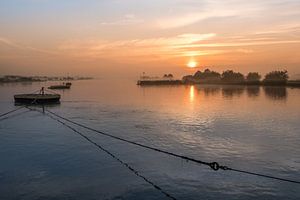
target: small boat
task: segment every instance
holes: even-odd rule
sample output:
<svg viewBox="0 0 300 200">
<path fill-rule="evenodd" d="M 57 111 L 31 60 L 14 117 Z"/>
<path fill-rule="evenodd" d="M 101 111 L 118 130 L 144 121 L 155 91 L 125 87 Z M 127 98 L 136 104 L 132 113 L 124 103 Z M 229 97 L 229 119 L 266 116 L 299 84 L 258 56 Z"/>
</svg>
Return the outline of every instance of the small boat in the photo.
<svg viewBox="0 0 300 200">
<path fill-rule="evenodd" d="M 40 93 L 34 94 L 20 94 L 14 95 L 14 97 L 15 103 L 30 104 L 48 104 L 59 103 L 60 101 L 60 97 L 62 97 L 58 94 L 46 94 L 44 90 L 44 87 L 42 87 L 42 89 L 38 92 Z"/>
<path fill-rule="evenodd" d="M 64 83 L 60 85 L 54 85 L 47 88 L 49 89 L 70 89 L 70 88 L 72 84 L 72 83 L 69 82 L 65 84 L 66 83 Z"/>
</svg>

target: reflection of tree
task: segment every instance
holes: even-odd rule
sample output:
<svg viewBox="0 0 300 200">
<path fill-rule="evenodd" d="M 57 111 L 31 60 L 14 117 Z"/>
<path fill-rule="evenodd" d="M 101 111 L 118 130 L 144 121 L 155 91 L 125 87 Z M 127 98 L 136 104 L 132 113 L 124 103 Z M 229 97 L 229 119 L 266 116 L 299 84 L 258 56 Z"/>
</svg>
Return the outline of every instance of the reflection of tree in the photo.
<svg viewBox="0 0 300 200">
<path fill-rule="evenodd" d="M 243 86 L 231 86 L 233 87 L 227 86 L 229 87 L 223 87 L 222 89 L 222 93 L 224 97 L 231 98 L 235 96 L 237 96 L 237 97 L 243 94 L 243 93 L 245 89 L 245 87 Z"/>
<path fill-rule="evenodd" d="M 203 87 L 199 87 L 197 88 L 199 92 L 202 92 L 203 91 L 206 97 L 207 96 L 214 96 L 218 94 L 219 94 L 219 93 L 221 90 L 220 86 L 210 86 L 212 87 L 208 86 L 207 87 L 205 86 Z"/>
<path fill-rule="evenodd" d="M 286 87 L 264 87 L 264 89 L 265 95 L 271 99 L 276 100 L 285 100 L 287 97 L 287 91 Z"/>
<path fill-rule="evenodd" d="M 260 87 L 258 86 L 248 86 L 246 90 L 247 92 L 248 97 L 255 97 L 259 96 L 260 92 Z"/>
</svg>

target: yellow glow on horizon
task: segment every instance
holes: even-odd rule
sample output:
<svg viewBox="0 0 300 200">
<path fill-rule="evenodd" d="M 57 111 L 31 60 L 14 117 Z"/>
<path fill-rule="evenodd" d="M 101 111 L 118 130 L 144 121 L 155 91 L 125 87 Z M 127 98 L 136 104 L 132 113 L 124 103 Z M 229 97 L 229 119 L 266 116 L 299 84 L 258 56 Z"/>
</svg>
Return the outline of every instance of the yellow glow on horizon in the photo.
<svg viewBox="0 0 300 200">
<path fill-rule="evenodd" d="M 196 68 L 198 64 L 196 61 L 192 60 L 190 60 L 187 65 L 187 67 L 192 68 Z"/>
</svg>

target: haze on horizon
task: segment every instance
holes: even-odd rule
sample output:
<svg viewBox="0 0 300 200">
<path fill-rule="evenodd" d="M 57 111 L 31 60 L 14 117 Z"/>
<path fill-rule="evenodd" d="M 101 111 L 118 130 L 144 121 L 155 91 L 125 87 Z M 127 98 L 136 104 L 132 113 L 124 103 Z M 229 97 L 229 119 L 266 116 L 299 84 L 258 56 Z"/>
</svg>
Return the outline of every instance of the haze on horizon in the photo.
<svg viewBox="0 0 300 200">
<path fill-rule="evenodd" d="M 300 0 L 254 0 L 250 1 L 238 0 L 155 0 L 149 1 L 133 0 L 10 0 L 0 2 L 0 74 L 37 75 L 79 75 L 107 77 L 114 76 L 136 77 L 143 72 L 154 75 L 166 73 L 172 73 L 178 76 L 191 73 L 195 71 L 188 68 L 186 64 L 192 60 L 198 63 L 198 69 L 203 69 L 206 65 L 217 71 L 231 69 L 246 73 L 250 71 L 257 71 L 263 74 L 272 70 L 287 69 L 291 75 L 300 74 Z"/>
</svg>

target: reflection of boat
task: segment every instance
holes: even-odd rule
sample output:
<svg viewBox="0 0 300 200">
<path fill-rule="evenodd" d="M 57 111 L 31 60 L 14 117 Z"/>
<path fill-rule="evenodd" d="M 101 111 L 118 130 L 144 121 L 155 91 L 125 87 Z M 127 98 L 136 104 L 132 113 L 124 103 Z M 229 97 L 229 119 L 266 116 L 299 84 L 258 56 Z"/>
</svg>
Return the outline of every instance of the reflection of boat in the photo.
<svg viewBox="0 0 300 200">
<path fill-rule="evenodd" d="M 40 93 L 34 94 L 20 94 L 14 95 L 15 103 L 36 104 L 38 104 L 59 103 L 60 97 L 60 95 L 58 94 L 46 94 L 44 91 L 44 87 L 42 87 L 42 89 L 38 92 Z"/>
<path fill-rule="evenodd" d="M 47 88 L 49 89 L 70 89 L 71 85 L 73 84 L 69 82 L 68 83 L 64 83 L 60 85 L 54 85 Z"/>
</svg>

